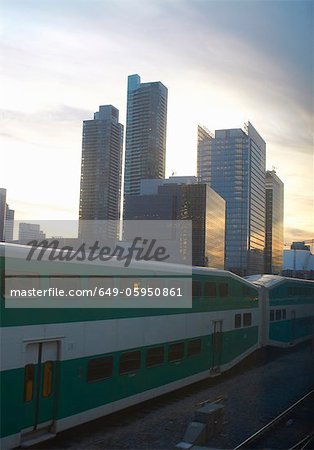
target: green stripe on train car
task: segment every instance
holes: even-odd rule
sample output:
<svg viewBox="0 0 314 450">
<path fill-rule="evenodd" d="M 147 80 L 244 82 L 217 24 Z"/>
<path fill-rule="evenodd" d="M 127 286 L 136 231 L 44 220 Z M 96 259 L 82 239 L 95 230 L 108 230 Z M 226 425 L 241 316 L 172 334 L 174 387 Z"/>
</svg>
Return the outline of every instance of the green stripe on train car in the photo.
<svg viewBox="0 0 314 450">
<path fill-rule="evenodd" d="M 160 366 L 145 368 L 145 351 L 148 347 L 126 350 L 128 351 L 139 350 L 141 354 L 141 367 L 133 376 L 125 375 L 119 375 L 119 355 L 124 352 L 115 352 L 114 357 L 114 370 L 111 378 L 94 382 L 88 383 L 86 379 L 88 361 L 94 358 L 106 355 L 94 355 L 88 358 L 81 358 L 59 362 L 58 404 L 57 419 L 68 417 L 96 407 L 116 401 L 190 376 L 208 370 L 216 364 L 218 359 L 213 360 L 213 343 L 212 334 L 198 338 L 202 341 L 202 353 L 192 356 L 187 356 L 187 345 L 185 345 L 185 357 L 179 362 L 167 362 L 169 343 L 159 344 L 165 346 L 165 361 Z M 33 419 L 29 404 L 23 402 L 24 368 L 6 371 L 1 373 L 1 407 L 3 411 L 1 429 L 2 436 L 13 434 L 31 425 Z M 219 364 L 223 365 L 229 363 L 257 344 L 258 338 L 258 327 L 249 327 L 222 333 L 222 340 L 221 353 L 219 357 Z M 186 343 L 192 339 L 179 341 Z"/>
</svg>

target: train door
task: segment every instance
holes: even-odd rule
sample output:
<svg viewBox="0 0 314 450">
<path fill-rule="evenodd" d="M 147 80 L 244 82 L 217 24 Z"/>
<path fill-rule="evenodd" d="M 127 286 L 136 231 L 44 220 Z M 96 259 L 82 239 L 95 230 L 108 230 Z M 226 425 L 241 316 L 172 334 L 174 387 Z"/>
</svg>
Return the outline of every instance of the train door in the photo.
<svg viewBox="0 0 314 450">
<path fill-rule="evenodd" d="M 213 321 L 212 347 L 212 370 L 216 371 L 217 373 L 220 369 L 221 362 L 222 356 L 222 335 L 223 337 L 222 328 L 222 324 L 223 324 L 222 320 Z"/>
<path fill-rule="evenodd" d="M 296 312 L 297 311 L 293 310 L 291 312 L 291 328 L 290 333 L 291 339 L 291 343 L 294 343 L 296 336 Z"/>
<path fill-rule="evenodd" d="M 34 342 L 26 344 L 24 375 L 24 393 L 25 421 L 28 431 L 25 436 L 26 439 L 30 439 L 32 435 L 50 431 L 55 419 L 56 415 L 57 383 L 57 364 L 59 352 L 59 341 L 46 341 L 44 342 Z"/>
</svg>

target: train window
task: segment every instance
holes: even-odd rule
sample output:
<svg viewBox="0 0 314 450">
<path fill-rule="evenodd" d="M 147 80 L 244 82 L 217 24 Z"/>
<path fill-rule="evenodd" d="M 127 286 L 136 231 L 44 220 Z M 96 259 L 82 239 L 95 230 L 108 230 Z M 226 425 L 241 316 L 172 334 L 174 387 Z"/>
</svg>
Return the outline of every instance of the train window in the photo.
<svg viewBox="0 0 314 450">
<path fill-rule="evenodd" d="M 0 278 L 1 286 L 1 290 L 0 294 L 3 299 L 5 298 L 5 270 L 3 269 L 2 268 Z"/>
<path fill-rule="evenodd" d="M 119 296 L 122 298 L 126 298 L 130 299 L 134 296 L 130 296 L 130 293 L 132 293 L 134 288 L 136 288 L 140 287 L 140 281 L 132 278 L 132 279 L 125 277 L 126 278 L 121 277 L 118 281 L 119 285 L 115 287 L 118 287 L 120 291 Z M 117 285 L 117 280 L 116 283 Z M 128 293 L 129 295 L 126 294 Z"/>
<path fill-rule="evenodd" d="M 274 310 L 270 310 L 270 321 L 274 321 Z"/>
<path fill-rule="evenodd" d="M 94 291 L 95 288 L 103 288 L 105 292 L 109 287 L 110 291 L 114 286 L 114 278 L 108 277 L 89 277 L 88 282 L 88 287 Z"/>
<path fill-rule="evenodd" d="M 275 316 L 276 320 L 281 320 L 281 311 L 279 308 L 277 311 L 276 309 Z"/>
<path fill-rule="evenodd" d="M 250 313 L 244 313 L 243 316 L 243 325 L 244 327 L 249 326 L 251 326 L 252 322 L 252 314 Z"/>
<path fill-rule="evenodd" d="M 52 361 L 48 361 L 44 363 L 43 370 L 43 380 L 42 393 L 43 397 L 48 397 L 51 395 L 53 386 L 53 363 Z"/>
<path fill-rule="evenodd" d="M 87 382 L 92 382 L 102 380 L 111 377 L 113 372 L 113 356 L 101 357 L 89 360 L 87 370 Z"/>
<path fill-rule="evenodd" d="M 69 289 L 73 289 L 76 290 L 81 288 L 81 278 L 77 276 L 72 276 L 69 274 L 58 274 L 51 276 L 49 279 L 49 287 L 60 289 L 64 290 L 66 293 Z"/>
<path fill-rule="evenodd" d="M 241 328 L 242 324 L 242 318 L 241 314 L 235 314 L 235 319 L 234 324 L 235 328 Z"/>
<path fill-rule="evenodd" d="M 283 309 L 282 312 L 282 319 L 285 320 L 286 318 L 286 309 Z"/>
<path fill-rule="evenodd" d="M 164 348 L 162 347 L 154 347 L 156 348 L 151 348 L 147 350 L 146 357 L 146 367 L 150 367 L 162 364 L 164 361 Z"/>
<path fill-rule="evenodd" d="M 182 359 L 184 355 L 184 343 L 177 343 L 173 344 L 170 344 L 169 347 L 168 360 L 169 362 L 174 361 L 176 361 Z"/>
<path fill-rule="evenodd" d="M 187 353 L 189 357 L 194 356 L 201 353 L 201 339 L 195 339 L 188 342 L 188 344 Z"/>
<path fill-rule="evenodd" d="M 251 294 L 251 290 L 248 286 L 244 285 L 243 284 L 242 289 L 243 296 L 249 296 Z"/>
<path fill-rule="evenodd" d="M 206 282 L 204 286 L 204 296 L 207 297 L 216 297 L 216 284 L 212 282 Z"/>
<path fill-rule="evenodd" d="M 293 296 L 293 287 L 289 286 L 288 289 L 288 295 L 289 297 Z"/>
<path fill-rule="evenodd" d="M 32 400 L 33 399 L 34 383 L 35 368 L 34 364 L 29 364 L 25 366 L 24 371 L 24 402 L 28 402 Z"/>
<path fill-rule="evenodd" d="M 140 364 L 141 356 L 140 351 L 133 351 L 131 352 L 125 353 L 120 356 L 120 360 L 119 373 L 122 374 L 133 373 L 140 369 Z"/>
<path fill-rule="evenodd" d="M 192 297 L 195 298 L 200 298 L 201 296 L 202 290 L 202 286 L 200 281 L 192 281 Z"/>
<path fill-rule="evenodd" d="M 219 295 L 222 299 L 223 298 L 228 296 L 228 284 L 226 283 L 220 283 L 219 286 Z"/>
<path fill-rule="evenodd" d="M 40 286 L 40 275 L 39 273 L 20 271 L 14 271 L 9 269 L 5 269 L 4 277 L 5 296 L 10 297 L 10 293 L 12 289 L 30 290 L 34 288 L 39 290 Z"/>
</svg>

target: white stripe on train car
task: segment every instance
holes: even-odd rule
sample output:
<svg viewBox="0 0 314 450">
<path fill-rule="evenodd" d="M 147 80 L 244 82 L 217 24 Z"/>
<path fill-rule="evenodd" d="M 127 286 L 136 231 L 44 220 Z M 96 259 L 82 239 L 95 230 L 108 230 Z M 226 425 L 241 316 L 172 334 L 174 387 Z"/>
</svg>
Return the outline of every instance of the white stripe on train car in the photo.
<svg viewBox="0 0 314 450">
<path fill-rule="evenodd" d="M 251 309 L 193 313 L 106 320 L 100 321 L 74 322 L 69 323 L 34 325 L 1 328 L 2 354 L 2 365 L 1 370 L 6 370 L 23 367 L 25 363 L 24 355 L 27 344 L 31 342 L 58 340 L 62 342 L 60 360 L 68 360 L 135 348 L 196 337 L 210 335 L 213 330 L 213 321 L 223 320 L 223 332 L 234 330 L 234 315 L 241 313 L 252 313 L 252 326 L 259 326 L 259 316 L 257 308 Z"/>
</svg>

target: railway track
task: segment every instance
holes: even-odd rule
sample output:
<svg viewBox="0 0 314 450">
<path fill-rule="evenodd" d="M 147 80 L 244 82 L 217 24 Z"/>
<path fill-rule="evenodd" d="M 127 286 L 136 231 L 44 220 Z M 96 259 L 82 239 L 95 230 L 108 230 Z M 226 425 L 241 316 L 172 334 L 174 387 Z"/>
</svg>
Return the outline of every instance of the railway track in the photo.
<svg viewBox="0 0 314 450">
<path fill-rule="evenodd" d="M 250 436 L 232 450 L 267 448 L 274 448 L 279 449 L 283 445 L 282 449 L 297 450 L 314 449 L 314 388 L 299 399 L 264 426 Z M 309 423 L 304 426 L 304 418 L 309 419 Z M 292 439 L 294 439 L 295 444 L 290 444 Z M 295 423 L 297 426 L 292 427 Z"/>
</svg>

